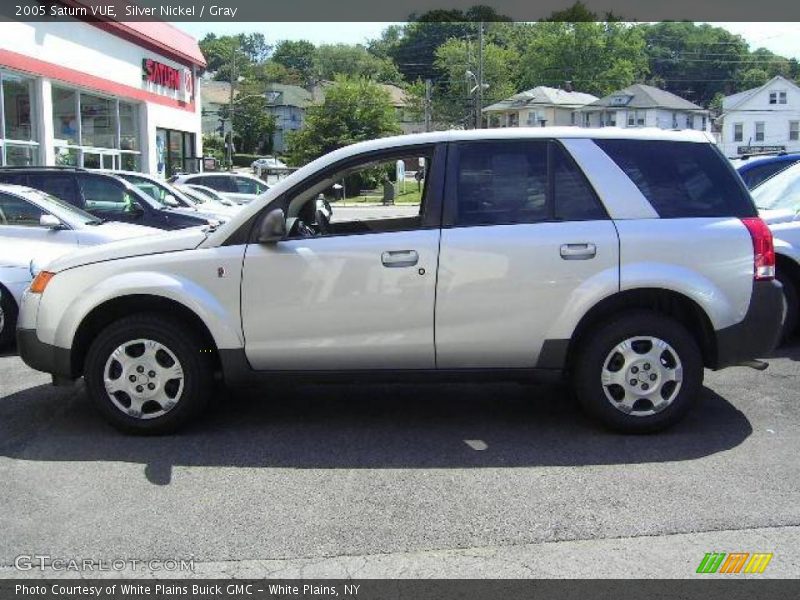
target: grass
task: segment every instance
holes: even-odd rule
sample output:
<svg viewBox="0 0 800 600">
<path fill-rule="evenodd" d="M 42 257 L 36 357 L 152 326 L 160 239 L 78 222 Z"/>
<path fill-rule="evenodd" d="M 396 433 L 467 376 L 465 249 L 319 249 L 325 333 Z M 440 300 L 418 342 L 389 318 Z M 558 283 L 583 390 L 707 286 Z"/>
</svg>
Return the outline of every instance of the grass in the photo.
<svg viewBox="0 0 800 600">
<path fill-rule="evenodd" d="M 416 181 L 412 182 L 406 182 L 405 187 L 405 192 L 398 192 L 393 203 L 407 205 L 419 205 L 421 201 L 421 191 L 418 191 Z M 383 201 L 383 194 L 381 189 L 376 189 L 371 191 L 366 195 L 351 196 L 340 202 L 342 204 L 381 204 Z"/>
</svg>

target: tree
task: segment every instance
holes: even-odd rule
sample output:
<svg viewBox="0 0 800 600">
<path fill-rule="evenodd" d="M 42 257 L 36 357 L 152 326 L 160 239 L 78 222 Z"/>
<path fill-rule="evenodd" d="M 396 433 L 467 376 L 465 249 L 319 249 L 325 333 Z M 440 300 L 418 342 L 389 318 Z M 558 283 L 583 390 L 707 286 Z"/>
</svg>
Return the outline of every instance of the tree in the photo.
<svg viewBox="0 0 800 600">
<path fill-rule="evenodd" d="M 477 84 L 476 78 L 468 75 L 467 70 L 477 75 L 478 71 L 477 56 L 477 49 L 464 40 L 451 39 L 437 49 L 436 54 L 435 66 L 444 76 L 437 81 L 434 96 L 434 119 L 438 122 L 466 125 L 474 121 L 476 91 L 471 91 Z M 483 92 L 483 104 L 487 105 L 508 97 L 516 92 L 513 75 L 518 65 L 519 57 L 513 50 L 489 43 L 484 45 L 483 56 L 483 81 L 488 86 Z"/>
<path fill-rule="evenodd" d="M 275 130 L 275 124 L 274 117 L 268 112 L 266 98 L 260 95 L 242 93 L 234 103 L 233 118 L 234 140 L 237 152 L 257 154 L 267 153 L 271 148 L 271 137 Z M 229 116 L 229 106 L 224 106 L 219 108 L 219 117 L 227 119 Z"/>
<path fill-rule="evenodd" d="M 312 43 L 304 40 L 297 41 L 285 40 L 278 43 L 272 55 L 272 61 L 284 67 L 288 73 L 296 73 L 300 80 L 305 82 L 309 82 L 314 78 L 315 72 L 315 65 L 317 57 L 317 49 Z"/>
<path fill-rule="evenodd" d="M 236 59 L 236 75 L 246 77 L 254 66 L 264 61 L 272 48 L 267 44 L 263 35 L 259 33 L 230 35 L 217 37 L 214 33 L 209 33 L 198 43 L 206 59 L 207 65 L 206 69 L 214 74 L 214 79 L 220 81 L 230 81 L 231 77 L 230 70 L 234 55 Z"/>
<path fill-rule="evenodd" d="M 758 67 L 750 68 L 743 72 L 739 77 L 739 89 L 746 90 L 761 87 L 768 81 L 770 77 L 766 70 Z"/>
<path fill-rule="evenodd" d="M 643 79 L 648 70 L 647 59 L 644 52 L 645 42 L 640 28 L 626 23 L 585 21 L 575 22 L 539 22 L 527 28 L 526 33 L 516 41 L 520 54 L 519 89 L 525 89 L 543 85 L 559 87 L 569 80 L 576 90 L 602 96 Z"/>
<path fill-rule="evenodd" d="M 307 110 L 304 128 L 289 135 L 289 149 L 288 156 L 291 164 L 302 165 L 328 152 L 353 143 L 399 133 L 399 128 L 394 108 L 390 102 L 389 93 L 377 84 L 363 77 L 338 76 L 333 84 L 326 91 L 325 104 L 312 106 Z"/>
<path fill-rule="evenodd" d="M 345 75 L 353 77 L 364 77 L 385 83 L 393 83 L 401 81 L 401 77 L 394 63 L 389 58 L 381 58 L 372 54 L 363 45 L 331 44 L 318 46 L 316 54 L 316 73 L 322 80 L 332 80 L 337 75 Z"/>
</svg>

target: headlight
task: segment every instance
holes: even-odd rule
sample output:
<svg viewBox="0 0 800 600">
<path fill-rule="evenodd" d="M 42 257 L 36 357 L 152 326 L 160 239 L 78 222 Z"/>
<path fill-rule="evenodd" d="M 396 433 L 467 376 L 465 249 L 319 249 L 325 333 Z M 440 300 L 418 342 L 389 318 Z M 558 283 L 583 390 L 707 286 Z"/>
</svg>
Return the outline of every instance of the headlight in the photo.
<svg viewBox="0 0 800 600">
<path fill-rule="evenodd" d="M 40 271 L 35 277 L 32 282 L 30 288 L 30 292 L 36 294 L 42 294 L 52 278 L 55 276 L 55 273 L 47 271 Z"/>
</svg>

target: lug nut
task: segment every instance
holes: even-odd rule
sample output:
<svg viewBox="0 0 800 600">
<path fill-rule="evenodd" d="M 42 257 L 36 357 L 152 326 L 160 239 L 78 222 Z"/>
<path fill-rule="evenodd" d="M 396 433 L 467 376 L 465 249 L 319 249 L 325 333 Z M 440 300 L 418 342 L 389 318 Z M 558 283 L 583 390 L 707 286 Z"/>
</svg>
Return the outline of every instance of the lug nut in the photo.
<svg viewBox="0 0 800 600">
<path fill-rule="evenodd" d="M 638 367 L 635 366 L 631 368 L 631 372 L 635 374 L 639 372 L 639 371 Z"/>
<path fill-rule="evenodd" d="M 155 385 L 153 383 L 149 383 L 147 386 L 149 390 L 153 390 L 155 389 Z"/>
<path fill-rule="evenodd" d="M 144 367 L 142 366 L 138 366 L 137 368 L 137 372 L 142 373 L 144 372 Z"/>
<path fill-rule="evenodd" d="M 148 376 L 151 378 L 155 377 L 156 375 L 156 373 L 152 370 L 148 372 Z"/>
<path fill-rule="evenodd" d="M 139 385 L 136 386 L 136 391 L 140 393 L 143 392 L 143 386 Z"/>
<path fill-rule="evenodd" d="M 649 389 L 649 385 L 647 383 L 643 383 L 641 387 L 642 387 L 642 389 L 646 391 L 647 390 Z"/>
<path fill-rule="evenodd" d="M 652 366 L 648 363 L 645 363 L 644 366 L 644 370 L 649 370 L 651 367 Z"/>
<path fill-rule="evenodd" d="M 129 377 L 129 381 L 131 382 L 135 382 L 137 379 L 135 375 L 130 375 Z"/>
<path fill-rule="evenodd" d="M 635 379 L 631 379 L 630 382 L 631 385 L 634 386 L 637 384 L 638 380 L 634 378 Z"/>
<path fill-rule="evenodd" d="M 650 378 L 651 381 L 655 381 L 657 378 L 656 374 L 651 374 L 649 378 Z"/>
</svg>

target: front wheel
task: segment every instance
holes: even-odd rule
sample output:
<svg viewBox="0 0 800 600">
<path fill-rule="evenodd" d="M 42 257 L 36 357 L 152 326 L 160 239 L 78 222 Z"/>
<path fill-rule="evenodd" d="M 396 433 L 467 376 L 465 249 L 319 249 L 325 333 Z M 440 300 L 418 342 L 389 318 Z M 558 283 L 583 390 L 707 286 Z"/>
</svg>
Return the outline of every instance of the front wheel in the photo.
<svg viewBox="0 0 800 600">
<path fill-rule="evenodd" d="M 638 311 L 621 315 L 583 336 L 576 360 L 573 381 L 576 394 L 585 410 L 608 427 L 624 433 L 640 433 L 656 431 L 671 426 L 683 417 L 701 390 L 703 376 L 703 361 L 697 343 L 680 322 L 652 311 Z"/>
<path fill-rule="evenodd" d="M 12 344 L 14 339 L 17 319 L 17 306 L 9 291 L 0 285 L 0 350 L 4 349 Z"/>
<path fill-rule="evenodd" d="M 119 429 L 129 433 L 160 434 L 174 431 L 201 412 L 207 403 L 213 384 L 213 365 L 208 352 L 203 352 L 203 343 L 190 330 L 158 315 L 142 314 L 125 318 L 103 329 L 90 347 L 86 360 L 85 378 L 89 395 L 106 420 Z"/>
</svg>

